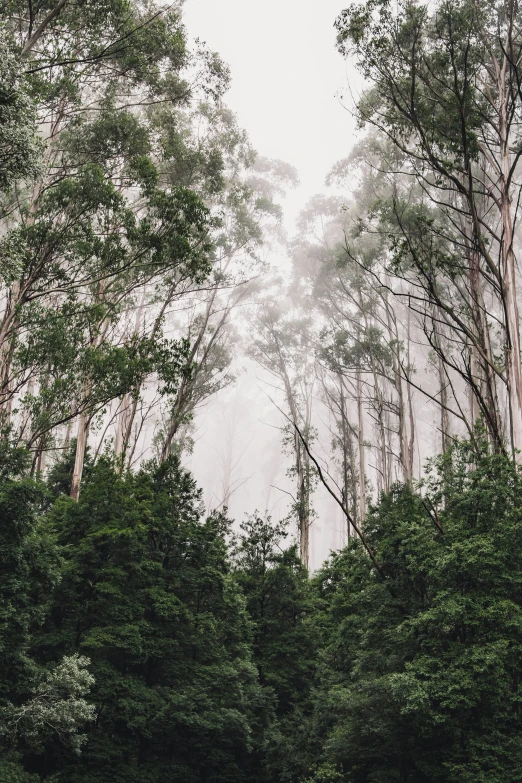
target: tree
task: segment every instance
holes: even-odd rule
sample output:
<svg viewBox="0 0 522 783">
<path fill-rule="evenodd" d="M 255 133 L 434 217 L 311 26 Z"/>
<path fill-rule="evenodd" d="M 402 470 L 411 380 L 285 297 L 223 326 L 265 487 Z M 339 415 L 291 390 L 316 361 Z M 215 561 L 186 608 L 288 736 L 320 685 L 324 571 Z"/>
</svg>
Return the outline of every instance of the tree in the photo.
<svg viewBox="0 0 522 783">
<path fill-rule="evenodd" d="M 84 698 L 93 681 L 86 667 L 89 660 L 73 656 L 57 662 L 54 654 L 49 657 L 50 668 L 38 666 L 31 649 L 34 637 L 44 623 L 51 605 L 51 596 L 61 576 L 61 555 L 52 537 L 44 530 L 40 513 L 45 497 L 44 487 L 26 476 L 30 457 L 24 449 L 14 449 L 4 440 L 0 449 L 0 511 L 3 523 L 0 539 L 0 562 L 3 576 L 0 591 L 0 644 L 2 664 L 0 668 L 0 745 L 2 752 L 0 771 L 2 779 L 13 783 L 33 781 L 18 762 L 21 753 L 33 749 L 42 750 L 55 734 L 76 752 L 80 750 L 83 738 L 77 730 L 94 717 L 94 706 L 87 703 Z"/>
<path fill-rule="evenodd" d="M 388 2 L 370 2 L 349 7 L 338 19 L 339 46 L 342 52 L 354 51 L 371 88 L 359 103 L 360 120 L 379 129 L 396 149 L 402 169 L 416 184 L 424 199 L 411 210 L 407 200 L 393 200 L 398 255 L 417 271 L 417 279 L 430 304 L 435 303 L 449 328 L 457 330 L 462 341 L 471 347 L 467 375 L 477 400 L 483 399 L 482 412 L 491 429 L 494 448 L 502 447 L 498 419 L 496 383 L 507 390 L 508 437 L 513 454 L 519 453 L 522 442 L 522 378 L 514 228 L 519 210 L 515 194 L 520 150 L 517 144 L 520 122 L 520 61 L 515 54 L 520 44 L 520 31 L 516 22 L 517 2 L 439 2 L 432 8 L 404 1 L 393 10 Z M 502 360 L 497 359 L 491 346 L 490 321 L 496 322 L 501 332 Z M 447 279 L 470 314 L 471 323 L 462 317 L 461 306 L 454 307 L 444 290 Z"/>
<path fill-rule="evenodd" d="M 423 498 L 406 487 L 393 490 L 369 515 L 364 529 L 384 570 L 384 580 L 371 567 L 358 542 L 332 558 L 317 578 L 317 589 L 325 603 L 328 640 L 316 703 L 315 731 L 320 735 L 321 758 L 337 771 L 340 780 L 463 781 L 517 781 L 521 753 L 518 708 L 518 672 L 521 649 L 521 596 L 519 591 L 521 474 L 508 458 L 488 454 L 485 443 L 478 459 L 472 444 L 462 444 L 438 461 Z"/>
<path fill-rule="evenodd" d="M 10 188 L 16 180 L 36 173 L 40 149 L 36 132 L 36 107 L 27 85 L 20 76 L 15 46 L 6 28 L 3 24 L 0 30 L 0 57 L 1 63 L 0 82 L 2 86 L 0 97 L 0 190 L 4 191 Z"/>
<path fill-rule="evenodd" d="M 8 702 L 16 704 L 23 700 L 34 680 L 36 665 L 30 654 L 31 639 L 36 630 L 44 621 L 49 605 L 49 598 L 60 576 L 60 560 L 59 553 L 52 539 L 42 527 L 38 512 L 44 500 L 44 487 L 27 477 L 28 455 L 24 449 L 15 449 L 3 441 L 0 448 L 0 510 L 3 522 L 0 534 L 0 556 L 3 576 L 0 588 L 0 638 L 1 652 L 0 679 L 0 705 L 5 707 Z"/>
<path fill-rule="evenodd" d="M 64 657 L 54 670 L 45 672 L 40 681 L 32 690 L 31 698 L 19 707 L 9 703 L 0 711 L 0 734 L 7 735 L 12 741 L 21 737 L 34 746 L 41 747 L 46 738 L 51 734 L 56 733 L 61 741 L 69 745 L 78 754 L 87 736 L 78 734 L 78 727 L 95 719 L 96 713 L 95 706 L 86 702 L 85 697 L 94 683 L 94 679 L 86 669 L 90 662 L 88 658 L 73 655 Z"/>
<path fill-rule="evenodd" d="M 151 465 L 135 474 L 121 473 L 101 458 L 87 476 L 78 503 L 60 496 L 47 517 L 48 529 L 54 531 L 66 561 L 63 579 L 54 594 L 52 613 L 34 645 L 43 661 L 55 653 L 89 655 L 95 682 L 89 701 L 97 706 L 96 724 L 86 727 L 88 740 L 79 760 L 58 742 L 31 763 L 43 775 L 55 774 L 58 781 L 158 781 L 164 778 L 242 780 L 241 766 L 247 760 L 251 744 L 251 725 L 262 718 L 269 705 L 258 688 L 257 673 L 250 654 L 250 627 L 244 604 L 228 564 L 224 537 L 229 525 L 219 514 L 202 521 L 200 517 L 200 494 L 190 476 L 173 457 L 159 466 Z"/>
<path fill-rule="evenodd" d="M 294 735 L 306 718 L 316 665 L 316 657 L 319 644 L 318 630 L 314 623 L 315 605 L 307 571 L 300 560 L 295 546 L 285 547 L 286 523 L 274 525 L 270 518 L 263 519 L 256 513 L 241 523 L 241 532 L 236 540 L 233 552 L 235 576 L 246 599 L 246 606 L 253 623 L 253 656 L 259 671 L 260 683 L 276 696 L 275 714 L 278 722 L 271 730 L 267 756 L 264 762 L 268 766 L 269 780 L 276 778 L 288 779 L 302 768 Z"/>
<path fill-rule="evenodd" d="M 285 423 L 283 429 L 283 444 L 288 448 L 294 462 L 289 472 L 296 482 L 296 492 L 292 509 L 298 523 L 301 562 L 308 568 L 309 556 L 310 527 L 313 521 L 312 496 L 314 485 L 314 471 L 308 452 L 304 446 L 303 439 L 309 440 L 312 435 L 312 394 L 314 386 L 312 340 L 313 326 L 310 318 L 298 312 L 290 315 L 284 313 L 279 303 L 262 303 L 255 323 L 255 332 L 251 336 L 250 354 L 276 381 L 285 401 Z"/>
<path fill-rule="evenodd" d="M 9 28 L 20 49 L 6 63 L 33 101 L 27 111 L 32 108 L 43 135 L 39 169 L 21 170 L 10 191 L 5 192 L 0 337 L 0 413 L 3 429 L 35 450 L 34 468 L 42 469 L 45 450 L 56 447 L 61 427 L 74 419 L 78 421 L 76 470 L 73 479 L 73 495 L 78 496 L 84 453 L 91 422 L 114 399 L 132 391 L 149 366 L 158 362 L 150 341 L 126 328 L 126 314 L 138 292 L 147 287 L 169 289 L 173 280 L 200 282 L 210 269 L 209 213 L 194 190 L 180 182 L 159 181 L 167 155 L 156 106 L 170 106 L 172 121 L 192 96 L 202 92 L 211 100 L 218 100 L 227 81 L 227 72 L 218 59 L 202 49 L 195 54 L 188 53 L 178 7 L 147 9 L 132 3 L 81 8 L 60 1 L 54 9 L 10 7 Z M 219 177 L 220 162 L 209 160 L 207 177 Z M 186 137 L 177 152 L 182 154 L 191 142 Z"/>
</svg>

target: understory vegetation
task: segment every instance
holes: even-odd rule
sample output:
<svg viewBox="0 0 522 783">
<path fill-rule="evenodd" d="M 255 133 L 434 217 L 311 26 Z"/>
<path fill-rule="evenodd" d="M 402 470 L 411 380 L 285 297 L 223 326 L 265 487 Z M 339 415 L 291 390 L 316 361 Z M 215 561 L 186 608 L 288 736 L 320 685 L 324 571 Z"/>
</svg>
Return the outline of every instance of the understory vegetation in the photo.
<svg viewBox="0 0 522 783">
<path fill-rule="evenodd" d="M 506 456 L 477 454 L 465 442 L 435 462 L 423 493 L 398 485 L 369 511 L 364 533 L 380 567 L 378 571 L 357 539 L 335 554 L 310 578 L 282 526 L 256 515 L 246 518 L 236 536 L 225 514 L 202 515 L 199 489 L 175 457 L 121 475 L 110 460 L 102 459 L 89 471 L 78 503 L 60 490 L 60 483 L 73 472 L 73 452 L 43 480 L 27 477 L 28 453 L 18 450 L 2 449 L 0 480 L 1 640 L 0 779 L 10 783 L 138 783 L 167 781 L 332 781 L 519 781 L 522 756 L 520 664 L 522 652 L 522 475 Z"/>
</svg>

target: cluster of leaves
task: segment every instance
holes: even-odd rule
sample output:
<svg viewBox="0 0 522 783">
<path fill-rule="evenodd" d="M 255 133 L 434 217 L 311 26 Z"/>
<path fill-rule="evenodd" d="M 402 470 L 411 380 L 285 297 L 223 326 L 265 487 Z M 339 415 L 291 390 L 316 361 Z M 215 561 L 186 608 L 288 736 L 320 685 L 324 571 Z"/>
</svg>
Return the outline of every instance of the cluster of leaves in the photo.
<svg viewBox="0 0 522 783">
<path fill-rule="evenodd" d="M 316 579 L 323 612 L 326 638 L 309 737 L 318 767 L 314 780 L 365 781 L 456 781 L 518 781 L 521 761 L 520 690 L 519 685 L 522 648 L 522 599 L 520 573 L 522 558 L 522 482 L 518 469 L 502 456 L 473 455 L 466 445 L 439 461 L 424 497 L 399 486 L 369 514 L 365 531 L 385 574 L 384 579 L 368 567 L 367 557 L 356 542 L 329 560 Z"/>
<path fill-rule="evenodd" d="M 398 485 L 369 513 L 364 530 L 381 570 L 375 568 L 358 540 L 334 555 L 311 580 L 292 546 L 285 545 L 286 529 L 256 514 L 246 520 L 235 537 L 222 513 L 203 518 L 200 491 L 175 457 L 123 474 L 109 459 L 86 460 L 84 489 L 77 503 L 67 496 L 73 452 L 51 472 L 47 483 L 28 478 L 28 453 L 4 445 L 0 454 L 0 558 L 3 576 L 0 586 L 0 734 L 2 779 L 14 783 L 107 783 L 179 780 L 249 783 L 339 783 L 381 781 L 500 783 L 519 780 L 522 752 L 519 703 L 522 640 L 522 475 L 512 460 L 462 443 L 436 461 L 422 492 Z"/>
<path fill-rule="evenodd" d="M 3 519 L 2 546 L 1 644 L 0 739 L 4 760 L 0 772 L 6 780 L 72 782 L 185 780 L 266 781 L 289 726 L 279 729 L 306 691 L 314 655 L 306 618 L 310 615 L 312 588 L 294 550 L 278 551 L 280 531 L 259 519 L 247 524 L 231 558 L 226 543 L 231 524 L 219 513 L 202 519 L 200 490 L 173 456 L 159 466 L 153 463 L 136 473 L 121 473 L 110 460 L 86 461 L 84 489 L 77 504 L 68 495 L 75 444 L 70 452 L 50 473 L 47 483 L 27 478 L 27 453 L 4 448 L 0 492 Z M 299 654 L 303 654 L 303 666 L 294 668 Z"/>
<path fill-rule="evenodd" d="M 166 306 L 186 288 L 202 286 L 216 263 L 216 250 L 224 235 L 235 249 L 234 231 L 245 245 L 260 240 L 255 211 L 252 189 L 240 184 L 245 169 L 252 165 L 255 155 L 232 114 L 219 102 L 229 82 L 228 69 L 202 46 L 190 52 L 178 2 L 164 6 L 125 0 L 77 5 L 66 0 L 34 6 L 17 0 L 2 5 L 4 24 L 0 30 L 1 71 L 0 110 L 0 218 L 2 222 L 0 285 L 2 304 L 0 311 L 0 416 L 4 430 L 40 453 L 62 437 L 61 426 L 82 414 L 89 422 L 112 401 L 130 394 L 137 398 L 146 377 L 159 378 L 162 394 L 174 394 L 180 379 L 186 340 L 162 340 Z M 148 310 L 148 322 L 130 323 L 140 300 Z M 225 212 L 233 226 L 223 227 Z"/>
</svg>

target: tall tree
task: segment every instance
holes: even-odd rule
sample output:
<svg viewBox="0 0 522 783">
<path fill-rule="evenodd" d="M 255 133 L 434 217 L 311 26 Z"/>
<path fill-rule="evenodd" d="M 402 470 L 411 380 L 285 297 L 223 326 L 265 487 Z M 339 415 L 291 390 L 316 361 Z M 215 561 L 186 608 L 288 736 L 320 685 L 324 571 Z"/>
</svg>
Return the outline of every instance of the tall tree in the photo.
<svg viewBox="0 0 522 783">
<path fill-rule="evenodd" d="M 521 105 L 519 56 L 520 32 L 517 22 L 518 4 L 510 1 L 479 3 L 450 1 L 430 7 L 414 3 L 400 3 L 393 9 L 387 1 L 355 4 L 341 15 L 337 22 L 341 52 L 353 51 L 372 87 L 358 105 L 361 121 L 382 130 L 401 156 L 403 169 L 416 183 L 425 198 L 416 210 L 407 210 L 397 199 L 393 206 L 398 232 L 397 249 L 418 272 L 418 278 L 430 301 L 434 300 L 450 327 L 460 332 L 461 340 L 472 346 L 469 363 L 469 383 L 485 396 L 482 414 L 491 409 L 494 446 L 501 447 L 493 379 L 505 387 L 507 394 L 508 439 L 513 453 L 522 453 L 522 378 L 514 228 L 519 210 L 515 193 L 520 150 L 516 142 L 520 129 Z M 467 289 L 462 296 L 471 314 L 471 325 L 461 317 L 460 308 L 453 307 L 438 280 L 447 277 L 459 291 L 459 276 Z M 502 330 L 503 361 L 496 361 L 487 321 L 494 319 Z"/>
</svg>

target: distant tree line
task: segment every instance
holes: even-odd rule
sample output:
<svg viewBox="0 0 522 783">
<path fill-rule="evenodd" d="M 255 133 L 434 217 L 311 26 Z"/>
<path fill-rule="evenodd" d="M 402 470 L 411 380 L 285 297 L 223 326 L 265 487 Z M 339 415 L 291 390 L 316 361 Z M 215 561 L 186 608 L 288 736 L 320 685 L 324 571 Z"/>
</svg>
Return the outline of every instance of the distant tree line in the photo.
<svg viewBox="0 0 522 783">
<path fill-rule="evenodd" d="M 433 3 L 369 0 L 351 5 L 336 20 L 338 49 L 360 73 L 364 87 L 351 106 L 358 120 L 358 140 L 347 157 L 334 165 L 327 178 L 333 194 L 314 196 L 302 211 L 290 250 L 294 272 L 287 284 L 281 279 L 255 303 L 254 357 L 276 377 L 285 424 L 296 436 L 292 453 L 296 514 L 305 545 L 314 519 L 313 490 L 323 482 L 341 506 L 346 538 L 356 534 L 370 503 L 398 482 L 409 484 L 422 477 L 425 458 L 448 451 L 455 438 L 465 437 L 480 446 L 484 432 L 490 451 L 522 460 L 522 369 L 520 339 L 520 220 L 522 91 L 520 7 L 513 0 L 443 0 Z M 307 545 L 302 547 L 303 562 L 307 562 Z"/>
</svg>

